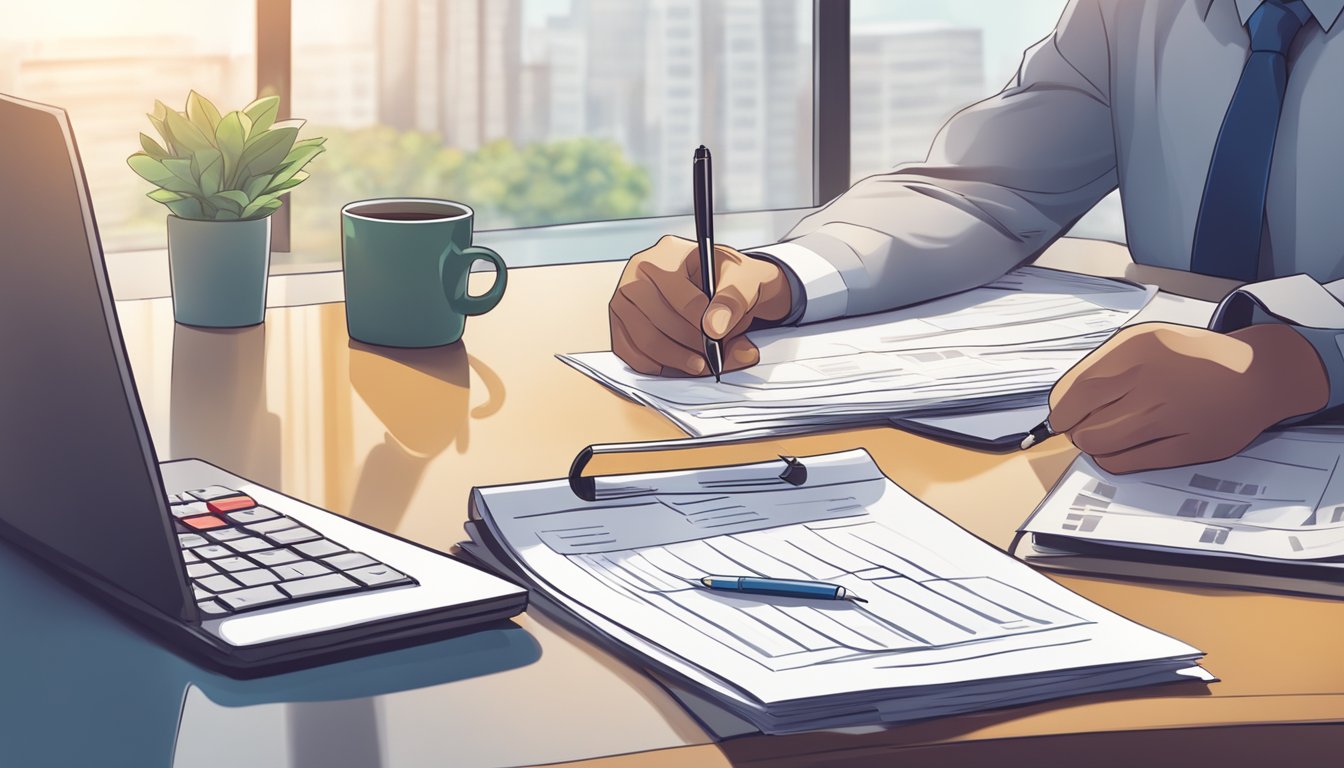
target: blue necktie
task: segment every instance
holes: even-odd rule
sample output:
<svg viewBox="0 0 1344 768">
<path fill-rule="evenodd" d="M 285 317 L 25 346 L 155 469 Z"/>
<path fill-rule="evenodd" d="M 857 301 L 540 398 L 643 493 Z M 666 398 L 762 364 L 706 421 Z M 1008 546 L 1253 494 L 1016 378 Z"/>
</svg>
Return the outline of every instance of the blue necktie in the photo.
<svg viewBox="0 0 1344 768">
<path fill-rule="evenodd" d="M 1214 150 L 1194 234 L 1191 263 L 1191 271 L 1246 281 L 1257 279 L 1267 188 L 1275 140 L 1287 82 L 1287 52 L 1294 38 L 1312 15 L 1301 0 L 1265 0 L 1246 22 L 1252 47 L 1223 120 Z"/>
</svg>

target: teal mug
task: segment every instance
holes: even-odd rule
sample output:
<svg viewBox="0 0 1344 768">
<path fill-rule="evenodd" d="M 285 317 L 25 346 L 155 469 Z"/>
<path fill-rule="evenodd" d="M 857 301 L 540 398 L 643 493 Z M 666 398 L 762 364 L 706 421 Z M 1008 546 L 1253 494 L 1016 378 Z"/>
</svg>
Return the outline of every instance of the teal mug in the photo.
<svg viewBox="0 0 1344 768">
<path fill-rule="evenodd" d="M 342 241 L 347 327 L 350 338 L 370 344 L 397 347 L 432 347 L 454 343 L 463 336 L 466 317 L 486 313 L 497 305 L 507 285 L 506 264 L 494 250 L 472 245 L 474 211 L 464 204 L 443 200 L 412 198 L 391 198 L 352 202 L 342 207 Z M 496 274 L 493 286 L 481 296 L 469 295 L 467 285 L 472 264 L 480 259 L 494 264 Z"/>
</svg>

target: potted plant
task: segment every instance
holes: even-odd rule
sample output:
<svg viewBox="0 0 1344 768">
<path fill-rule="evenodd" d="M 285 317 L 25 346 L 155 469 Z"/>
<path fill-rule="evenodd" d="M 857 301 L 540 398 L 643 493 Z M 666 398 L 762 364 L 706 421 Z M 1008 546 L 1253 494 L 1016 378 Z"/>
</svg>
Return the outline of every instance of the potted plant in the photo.
<svg viewBox="0 0 1344 768">
<path fill-rule="evenodd" d="M 208 100 L 192 90 L 187 99 L 185 112 L 173 111 L 157 100 L 149 119 L 162 138 L 163 144 L 141 132 L 141 150 L 127 158 L 131 169 L 157 187 L 147 195 L 168 208 L 168 248 L 174 317 L 178 323 L 212 327 L 240 327 L 263 322 L 270 249 L 270 216 L 283 204 L 280 195 L 302 183 L 310 175 L 302 169 L 323 150 L 324 138 L 297 139 L 303 120 L 276 121 L 280 100 L 273 96 L 260 98 L 242 109 L 223 114 Z"/>
</svg>

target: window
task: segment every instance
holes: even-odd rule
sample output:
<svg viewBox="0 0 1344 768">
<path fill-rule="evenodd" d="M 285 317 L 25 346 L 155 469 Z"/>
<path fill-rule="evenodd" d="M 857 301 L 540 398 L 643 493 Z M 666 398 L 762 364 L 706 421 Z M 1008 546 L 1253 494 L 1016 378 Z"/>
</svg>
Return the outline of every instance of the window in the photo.
<svg viewBox="0 0 1344 768">
<path fill-rule="evenodd" d="M 959 109 L 1000 91 L 1015 75 L 1025 50 L 1051 33 L 1065 5 L 1065 0 L 940 0 L 851 0 L 851 179 L 856 180 L 903 163 L 923 161 L 939 128 Z M 1124 241 L 1120 198 L 1116 192 L 1102 201 L 1070 234 Z"/>
<path fill-rule="evenodd" d="M 207 0 L 139 0 L 133 3 L 81 0 L 41 3 L 2 0 L 4 24 L 0 24 L 0 91 L 64 108 L 69 112 L 94 204 L 104 248 L 109 251 L 165 248 L 167 209 L 144 196 L 152 187 L 129 170 L 125 159 L 139 148 L 138 133 L 155 133 L 146 117 L 157 99 L 182 110 L 189 90 L 196 89 L 222 107 L 240 108 L 252 100 L 256 94 L 255 6 L 246 2 L 211 2 Z"/>
<path fill-rule="evenodd" d="M 691 211 L 691 152 L 702 142 L 714 150 L 717 209 L 724 211 L 807 206 L 812 202 L 811 128 L 812 4 L 806 0 L 293 0 L 292 116 L 307 119 L 306 134 L 328 136 L 328 153 L 313 163 L 311 178 L 292 195 L 292 260 L 297 263 L 338 259 L 340 235 L 336 210 L 351 199 L 398 195 L 446 197 L 475 207 L 478 228 L 489 229 L 683 213 Z"/>
</svg>

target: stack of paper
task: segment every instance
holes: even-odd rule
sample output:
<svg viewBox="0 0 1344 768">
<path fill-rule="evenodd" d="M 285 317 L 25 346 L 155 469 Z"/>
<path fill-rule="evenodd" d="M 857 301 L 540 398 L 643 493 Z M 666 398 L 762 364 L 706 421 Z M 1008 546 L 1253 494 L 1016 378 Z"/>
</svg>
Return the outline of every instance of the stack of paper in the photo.
<svg viewBox="0 0 1344 768">
<path fill-rule="evenodd" d="M 724 375 L 721 384 L 707 378 L 664 378 L 638 374 L 609 352 L 564 355 L 561 359 L 616 391 L 659 410 L 693 436 L 716 435 L 748 431 L 782 433 L 886 421 L 891 416 L 999 410 L 1042 404 L 1060 376 L 1128 321 L 1150 300 L 1156 290 L 1120 281 L 1027 266 L 981 288 L 901 310 L 798 327 L 772 329 L 749 334 L 762 353 L 758 366 Z"/>
<path fill-rule="evenodd" d="M 1024 553 L 1045 558 L 1079 551 L 1166 562 L 1160 555 L 1188 555 L 1183 562 L 1213 567 L 1233 567 L 1237 570 L 1344 581 L 1344 474 L 1339 471 L 1344 458 L 1344 431 L 1328 428 L 1302 429 L 1264 436 L 1237 456 L 1213 463 L 1116 476 L 1101 470 L 1086 454 L 1078 458 L 1021 530 L 1032 535 L 1039 551 Z"/>
<path fill-rule="evenodd" d="M 808 470 L 806 482 L 798 487 L 778 477 L 784 462 L 598 479 L 596 502 L 579 501 L 564 480 L 474 490 L 466 551 L 521 578 L 598 638 L 630 653 L 768 733 L 896 722 L 1175 680 L 1211 680 L 1194 662 L 1200 651 L 1120 617 L 1070 592 L 965 532 L 888 480 L 863 450 L 801 459 Z M 755 596 L 705 590 L 697 583 L 706 574 L 822 581 L 843 586 L 868 603 Z"/>
</svg>

